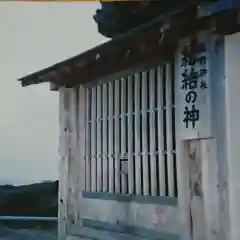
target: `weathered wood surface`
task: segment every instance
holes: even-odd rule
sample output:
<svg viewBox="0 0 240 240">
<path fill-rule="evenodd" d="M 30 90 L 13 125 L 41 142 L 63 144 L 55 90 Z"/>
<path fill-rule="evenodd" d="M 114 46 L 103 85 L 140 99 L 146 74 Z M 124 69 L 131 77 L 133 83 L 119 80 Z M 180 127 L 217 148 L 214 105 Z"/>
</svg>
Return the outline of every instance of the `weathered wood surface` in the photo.
<svg viewBox="0 0 240 240">
<path fill-rule="evenodd" d="M 114 111 L 113 113 L 114 104 L 112 100 L 113 96 L 113 84 L 111 83 L 109 83 L 109 92 L 108 96 L 109 110 L 108 117 L 109 115 L 108 126 L 108 149 L 109 173 L 109 190 L 112 194 L 114 191 L 114 166 L 113 149 L 114 148 L 113 141 L 113 130 L 114 132 L 113 125 L 113 119 Z"/>
<path fill-rule="evenodd" d="M 84 98 L 78 94 L 82 92 L 78 88 L 74 89 L 60 89 L 59 97 L 60 101 L 60 133 L 59 152 L 61 159 L 60 158 L 59 195 L 59 229 L 58 234 L 59 240 L 66 240 L 67 230 L 72 224 L 78 223 L 79 217 L 79 194 L 83 187 L 81 184 L 85 182 L 82 180 L 80 184 L 80 169 L 79 152 L 79 115 L 80 111 L 79 106 L 79 101 Z M 79 95 L 81 98 L 79 100 Z"/>
<path fill-rule="evenodd" d="M 77 177 L 78 184 L 77 182 L 78 188 L 78 195 L 77 202 L 75 210 L 78 214 L 78 216 L 76 224 L 77 226 L 81 225 L 81 219 L 84 214 L 85 210 L 85 207 L 82 195 L 82 193 L 85 189 L 85 164 L 86 148 L 85 144 L 86 144 L 85 140 L 86 132 L 86 125 L 85 121 L 86 119 L 85 112 L 86 104 L 85 99 L 86 101 L 85 93 L 85 89 L 83 86 L 79 86 L 78 107 L 78 113 L 79 111 L 78 118 L 78 127 L 79 125 L 78 132 L 78 152 L 76 160 L 78 162 L 78 166 L 75 170 L 75 174 L 79 177 Z"/>
<path fill-rule="evenodd" d="M 206 81 L 208 87 L 207 91 L 203 90 L 197 92 L 200 101 L 196 105 L 199 109 L 201 113 L 197 128 L 186 128 L 183 123 L 182 114 L 183 101 L 184 97 L 181 87 L 183 78 L 177 68 L 181 65 L 178 58 L 175 65 L 176 71 L 176 125 L 177 153 L 178 159 L 177 163 L 178 173 L 179 199 L 180 222 L 182 230 L 182 236 L 184 240 L 195 239 L 216 239 L 227 240 L 231 239 L 229 233 L 230 226 L 228 208 L 228 164 L 227 149 L 226 116 L 227 112 L 226 99 L 226 80 L 225 65 L 226 61 L 225 50 L 225 45 L 223 37 L 207 32 L 201 32 L 198 38 L 199 42 L 205 43 L 206 51 L 200 56 L 206 56 L 206 68 L 208 73 L 205 77 L 200 79 Z M 196 181 L 200 187 L 198 196 L 194 195 L 192 183 Z"/>
<path fill-rule="evenodd" d="M 59 195 L 58 200 L 59 198 L 58 206 L 59 204 L 58 211 L 58 239 L 61 240 L 65 240 L 66 233 L 67 217 L 67 201 L 68 195 L 67 191 L 68 161 L 67 157 L 68 153 L 68 150 L 66 146 L 68 145 L 68 133 L 69 132 L 65 131 L 67 123 L 68 111 L 69 100 L 68 99 L 68 95 L 67 90 L 63 88 L 59 90 L 59 123 L 60 127 L 59 150 L 60 159 L 59 170 Z"/>
<path fill-rule="evenodd" d="M 240 167 L 240 162 L 239 158 L 240 154 L 239 139 L 240 135 L 239 120 L 240 122 L 239 101 L 240 83 L 239 79 L 240 73 L 239 63 L 240 45 L 240 32 L 231 36 L 227 36 L 224 40 L 225 44 L 225 65 L 226 73 L 225 71 L 226 91 L 226 119 L 227 141 L 226 140 L 227 150 L 228 176 L 229 182 L 225 181 L 222 185 L 223 191 L 228 193 L 229 199 L 229 205 L 230 227 L 230 240 L 236 240 L 240 239 L 240 210 L 239 206 L 240 198 L 240 175 L 239 171 Z M 222 205 L 224 211 L 227 206 Z M 225 227 L 226 230 L 229 229 Z"/>
<path fill-rule="evenodd" d="M 128 129 L 127 133 L 128 143 L 128 182 L 128 188 L 129 194 L 134 194 L 134 165 L 133 160 L 134 162 L 133 153 L 134 153 L 133 146 L 133 138 L 134 138 L 132 129 L 133 123 L 133 98 L 131 90 L 133 89 L 133 76 L 129 76 L 127 82 L 127 90 L 128 88 L 127 95 L 127 112 L 128 116 L 127 119 Z"/>
<path fill-rule="evenodd" d="M 204 202 L 202 180 L 202 164 L 201 141 L 199 140 L 191 140 L 193 141 L 188 141 L 187 146 L 187 153 L 189 164 L 189 183 L 190 191 L 189 214 L 190 228 L 191 239 L 195 240 L 199 240 L 206 239 L 205 213 L 204 208 Z"/>
<path fill-rule="evenodd" d="M 134 108 L 135 115 L 134 120 L 134 124 L 135 130 L 134 128 L 135 147 L 134 145 L 135 151 L 135 174 L 136 190 L 136 194 L 139 195 L 142 193 L 142 180 L 141 176 L 142 172 L 142 158 L 140 153 L 141 153 L 141 129 L 140 121 L 141 117 L 140 106 L 140 98 L 141 82 L 140 73 L 136 73 L 135 75 L 134 94 L 135 95 Z"/>
<path fill-rule="evenodd" d="M 235 170 L 237 155 L 236 147 L 232 142 L 238 140 L 233 127 L 237 125 L 233 118 L 238 117 L 232 106 L 236 100 L 238 86 L 235 80 L 237 74 L 233 71 L 235 75 L 229 73 L 229 79 L 223 79 L 225 68 L 221 65 L 224 61 L 223 50 L 219 48 L 218 37 L 209 38 L 209 46 L 213 47 L 215 53 L 209 58 L 210 78 L 208 83 L 210 86 L 206 102 L 209 111 L 206 115 L 211 119 L 204 118 L 201 126 L 198 130 L 208 134 L 207 138 L 183 136 L 183 128 L 182 119 L 178 119 L 180 109 L 178 99 L 176 103 L 176 136 L 177 140 L 176 147 L 178 175 L 178 193 L 179 207 L 165 206 L 157 206 L 153 204 L 144 205 L 135 203 L 121 203 L 116 201 L 93 199 L 81 199 L 81 191 L 84 178 L 81 173 L 85 171 L 84 159 L 85 153 L 85 143 L 80 136 L 85 136 L 85 129 L 84 120 L 79 120 L 79 151 L 73 158 L 77 159 L 76 165 L 68 166 L 65 161 L 61 160 L 63 174 L 60 181 L 64 183 L 71 182 L 70 187 L 77 186 L 78 198 L 74 194 L 74 189 L 68 190 L 67 185 L 60 187 L 60 195 L 64 201 L 60 208 L 61 214 L 59 220 L 63 227 L 59 233 L 66 236 L 66 231 L 64 227 L 74 219 L 81 225 L 80 217 L 101 221 L 106 221 L 112 224 L 127 224 L 176 234 L 181 233 L 184 240 L 238 240 L 238 231 L 237 227 L 238 217 L 237 212 L 233 208 L 236 204 L 237 193 L 235 189 L 239 186 L 234 181 L 238 179 Z M 166 69 L 167 82 L 163 84 L 163 68 L 158 67 L 156 81 L 147 86 L 146 82 L 149 72 L 134 75 L 137 79 L 141 78 L 140 84 L 136 83 L 131 75 L 123 86 L 123 80 L 119 81 L 119 90 L 128 103 L 126 111 L 128 116 L 121 122 L 112 119 L 122 111 L 117 102 L 113 103 L 111 100 L 116 89 L 117 85 L 113 83 L 109 84 L 109 89 L 102 87 L 104 103 L 109 98 L 109 113 L 111 117 L 107 123 L 100 126 L 104 128 L 109 127 L 110 131 L 102 137 L 108 140 L 102 149 L 108 149 L 108 162 L 102 162 L 103 166 L 109 163 L 110 183 L 110 192 L 119 191 L 118 181 L 113 169 L 114 164 L 113 157 L 114 150 L 117 149 L 118 156 L 124 154 L 126 147 L 121 139 L 120 148 L 110 140 L 115 136 L 117 140 L 120 136 L 128 138 L 128 187 L 131 192 L 135 191 L 144 195 L 155 194 L 156 187 L 160 187 L 160 195 L 166 195 L 165 182 L 167 178 L 169 195 L 174 196 L 173 145 L 171 138 L 173 129 L 171 124 L 172 116 L 171 87 L 170 83 L 171 75 L 169 63 Z M 155 121 L 159 124 L 158 133 L 159 175 L 159 180 L 157 184 L 153 180 L 154 173 L 149 176 L 150 170 L 155 171 L 154 140 L 147 142 L 148 134 L 152 137 L 158 129 L 154 129 Z M 154 96 L 149 97 L 149 107 L 147 103 L 148 86 L 154 91 L 154 88 L 165 89 L 166 96 L 164 100 L 157 94 L 158 106 L 154 106 Z M 139 149 L 139 142 L 135 141 L 134 149 L 130 142 L 139 135 L 139 123 L 136 117 L 138 113 L 139 103 L 145 111 L 141 111 L 141 144 L 140 149 L 142 153 L 141 157 L 137 156 Z M 232 183 L 230 197 L 232 219 L 229 220 L 228 206 L 228 163 L 232 171 L 229 179 Z M 164 119 L 163 110 L 166 114 L 167 151 L 163 151 L 164 137 L 162 132 Z M 70 130 L 75 127 L 73 117 L 62 117 L 62 126 L 70 126 Z M 139 96 L 141 101 L 133 101 L 131 93 L 123 94 L 121 89 L 127 87 L 134 90 L 134 95 Z M 66 133 L 63 127 L 61 135 L 68 145 L 76 136 Z M 229 113 L 227 130 L 231 129 L 231 136 L 225 133 L 225 120 L 226 108 Z M 134 134 L 130 131 L 125 133 L 121 128 L 127 125 L 132 126 L 134 122 Z M 74 103 L 67 113 L 63 108 L 62 115 L 67 114 L 74 116 Z M 108 179 L 96 173 L 103 182 L 104 190 Z M 162 173 L 165 163 L 163 155 L 167 158 L 168 170 Z M 226 107 L 225 91 L 226 83 L 228 84 L 227 95 L 228 102 Z M 116 125 L 121 129 L 114 136 L 113 129 Z M 98 144 L 96 141 L 94 154 L 100 153 Z M 80 112 L 84 113 L 84 100 L 79 100 L 82 105 Z M 139 171 L 142 171 L 143 182 L 139 181 Z M 152 113 L 154 107 L 158 118 L 154 119 Z M 226 144 L 226 134 L 233 144 Z M 95 187 L 99 190 L 100 183 L 95 181 Z M 99 125 L 96 124 L 96 136 L 99 131 Z M 234 155 L 229 153 L 226 146 L 233 151 Z M 64 151 L 69 152 L 68 148 L 63 144 Z M 102 115 L 108 114 L 104 108 Z M 153 77 L 153 72 L 150 73 L 150 81 Z M 74 237 L 67 236 L 71 240 L 75 240 Z M 70 145 L 75 148 L 74 143 L 76 139 Z M 179 90 L 174 89 L 177 96 Z M 139 158 L 142 164 L 142 170 L 139 162 Z M 66 177 L 67 172 L 72 176 Z M 216 68 L 220 71 L 210 70 Z M 81 92 L 85 93 L 83 86 Z M 95 102 L 99 95 L 96 94 Z M 69 200 L 65 201 L 68 194 Z M 103 94 L 109 90 L 109 94 Z M 73 155 L 67 152 L 67 156 Z M 149 165 L 148 156 L 151 161 Z M 66 153 L 62 153 L 63 158 Z M 72 163 L 75 161 L 67 160 Z M 232 227 L 230 236 L 230 227 Z"/>
<path fill-rule="evenodd" d="M 151 193 L 151 195 L 156 196 L 157 194 L 157 170 L 156 172 L 157 166 L 156 146 L 156 140 L 155 135 L 156 131 L 155 114 L 155 107 L 156 103 L 155 96 L 156 98 L 155 90 L 156 86 L 155 85 L 155 77 L 156 69 L 151 69 L 149 73 L 149 122 L 149 133 L 150 131 L 149 137 L 150 145 L 149 149 L 150 155 L 150 180 L 151 187 L 150 185 Z M 157 94 L 163 94 L 161 93 L 157 92 L 159 93 Z"/>
<path fill-rule="evenodd" d="M 143 111 L 142 114 L 142 148 L 143 172 L 143 194 L 145 195 L 149 195 L 150 191 L 149 184 L 149 174 L 148 155 L 147 157 L 148 150 L 147 131 L 148 126 L 147 123 L 147 111 Z M 142 93 L 142 100 L 141 98 L 142 103 L 142 107 L 143 109 L 147 109 L 147 72 L 143 72 L 142 75 L 142 87 L 141 85 Z"/>
<path fill-rule="evenodd" d="M 163 133 L 164 123 L 163 119 L 164 119 L 163 115 L 164 109 L 164 98 L 163 94 L 158 94 L 157 97 L 157 104 L 158 102 L 157 109 L 157 122 L 158 150 L 158 158 L 159 164 L 158 162 L 159 174 L 159 190 L 160 196 L 165 196 L 166 194 L 166 188 L 165 175 L 166 177 L 165 168 L 165 162 L 164 158 L 165 154 L 163 150 L 164 148 L 164 137 Z M 157 69 L 157 85 L 156 87 L 158 92 L 163 92 L 164 87 L 163 80 L 163 66 L 159 66 Z"/>
<path fill-rule="evenodd" d="M 63 89 L 64 101 L 60 103 L 63 107 L 60 115 L 64 116 L 64 121 L 60 123 L 62 128 L 65 141 L 62 146 L 65 151 L 62 155 L 67 156 L 67 161 L 63 161 L 66 169 L 62 168 L 64 179 L 62 183 L 66 200 L 61 204 L 65 207 L 64 219 L 61 223 L 64 228 L 60 227 L 64 237 L 71 234 L 68 229 L 72 226 L 81 226 L 81 217 L 107 221 L 111 223 L 127 224 L 144 228 L 148 228 L 170 234 L 179 234 L 179 229 L 177 221 L 178 210 L 176 206 L 145 205 L 134 203 L 121 203 L 113 201 L 82 199 L 82 190 L 97 192 L 95 191 L 107 190 L 111 193 L 127 193 L 140 195 L 167 196 L 166 183 L 170 183 L 169 195 L 174 197 L 173 188 L 173 165 L 172 155 L 173 151 L 172 138 L 172 105 L 171 91 L 172 87 L 171 76 L 171 67 L 166 68 L 167 76 L 163 75 L 162 68 L 154 68 L 147 72 L 140 72 L 114 82 L 109 82 L 103 85 L 81 86 L 78 90 L 72 89 Z M 164 108 L 168 113 L 167 118 L 168 126 L 167 137 L 162 130 L 164 126 Z M 127 155 L 127 167 L 118 157 L 123 158 Z M 168 143 L 168 152 L 164 151 L 164 141 Z M 85 107 L 89 108 L 89 118 L 86 116 Z M 163 155 L 168 156 L 169 164 L 164 159 Z M 168 172 L 165 176 L 164 169 L 168 166 Z M 163 100 L 162 90 L 167 94 Z M 104 174 L 100 169 L 106 166 Z M 125 99 L 120 103 L 121 97 Z M 106 179 L 105 174 L 110 174 Z M 120 179 L 122 188 L 119 187 Z M 164 81 L 170 81 L 167 85 Z M 104 138 L 104 144 L 100 143 Z M 164 173 L 161 177 L 158 173 Z M 162 180 L 160 185 L 158 179 Z M 107 121 L 103 118 L 107 116 Z M 168 181 L 164 178 L 168 176 Z M 91 143 L 90 148 L 87 146 Z"/>
</svg>

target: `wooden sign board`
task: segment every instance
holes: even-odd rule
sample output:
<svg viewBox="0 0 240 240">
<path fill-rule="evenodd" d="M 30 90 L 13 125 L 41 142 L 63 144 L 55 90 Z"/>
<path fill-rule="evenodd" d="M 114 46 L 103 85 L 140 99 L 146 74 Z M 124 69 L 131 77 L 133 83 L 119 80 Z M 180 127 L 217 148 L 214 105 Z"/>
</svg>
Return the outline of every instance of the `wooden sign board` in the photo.
<svg viewBox="0 0 240 240">
<path fill-rule="evenodd" d="M 211 93 L 210 70 L 212 54 L 213 54 L 211 36 L 206 32 L 202 32 L 196 36 L 192 36 L 181 40 L 178 47 L 178 51 L 175 58 L 176 68 L 175 76 L 176 82 L 176 104 L 178 125 L 182 139 L 192 139 L 207 138 L 211 136 Z"/>
</svg>

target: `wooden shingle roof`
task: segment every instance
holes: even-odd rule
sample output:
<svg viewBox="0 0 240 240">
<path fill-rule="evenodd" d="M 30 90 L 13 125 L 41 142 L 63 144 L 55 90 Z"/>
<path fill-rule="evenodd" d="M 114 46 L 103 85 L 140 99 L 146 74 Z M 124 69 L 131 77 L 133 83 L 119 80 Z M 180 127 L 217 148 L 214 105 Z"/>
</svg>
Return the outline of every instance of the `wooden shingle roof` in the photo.
<svg viewBox="0 0 240 240">
<path fill-rule="evenodd" d="M 74 57 L 61 62 L 40 71 L 31 74 L 18 80 L 25 86 L 45 82 L 49 82 L 68 87 L 93 81 L 110 76 L 113 74 L 131 71 L 136 68 L 142 68 L 160 61 L 165 61 L 173 56 L 178 42 L 180 38 L 204 29 L 210 29 L 216 32 L 226 34 L 230 34 L 239 30 L 238 15 L 238 9 L 233 8 L 204 16 L 198 16 L 199 7 L 195 5 L 189 5 L 184 7 L 166 15 L 162 15 L 131 30 L 107 42 Z M 228 0 L 219 0 L 223 2 Z"/>
</svg>

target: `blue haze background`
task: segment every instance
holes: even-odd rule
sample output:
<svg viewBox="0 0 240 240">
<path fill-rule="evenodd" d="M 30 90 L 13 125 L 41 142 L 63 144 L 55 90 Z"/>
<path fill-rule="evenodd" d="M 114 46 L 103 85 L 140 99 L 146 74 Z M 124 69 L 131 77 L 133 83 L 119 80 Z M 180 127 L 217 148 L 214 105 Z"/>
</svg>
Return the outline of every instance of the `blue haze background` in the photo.
<svg viewBox="0 0 240 240">
<path fill-rule="evenodd" d="M 16 80 L 20 77 L 49 66 L 55 63 L 78 54 L 107 40 L 97 32 L 97 27 L 92 17 L 99 3 L 48 3 L 0 2 L 0 27 L 1 31 L 0 38 L 0 81 L 1 85 L 0 90 L 0 184 L 23 184 L 45 180 L 53 180 L 58 179 L 58 94 L 55 92 L 50 92 L 48 84 L 39 85 L 26 88 L 22 88 Z"/>
</svg>

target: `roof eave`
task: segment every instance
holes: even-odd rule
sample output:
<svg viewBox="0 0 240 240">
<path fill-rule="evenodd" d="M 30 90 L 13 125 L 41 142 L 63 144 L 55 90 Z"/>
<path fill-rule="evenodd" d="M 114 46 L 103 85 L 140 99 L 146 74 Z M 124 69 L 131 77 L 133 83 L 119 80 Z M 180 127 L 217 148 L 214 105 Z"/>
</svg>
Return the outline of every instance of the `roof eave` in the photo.
<svg viewBox="0 0 240 240">
<path fill-rule="evenodd" d="M 238 11 L 229 11 L 200 18 L 196 18 L 194 11 L 189 11 L 180 17 L 175 15 L 163 22 L 162 18 L 156 19 L 115 39 L 109 41 L 72 58 L 59 63 L 40 71 L 19 79 L 23 87 L 44 82 L 49 82 L 70 87 L 74 85 L 90 82 L 103 77 L 140 66 L 144 66 L 147 63 L 152 63 L 155 61 L 166 60 L 166 58 L 173 56 L 178 40 L 182 37 L 204 29 L 211 29 L 216 32 L 220 32 L 225 34 L 239 31 L 238 18 Z"/>
</svg>

